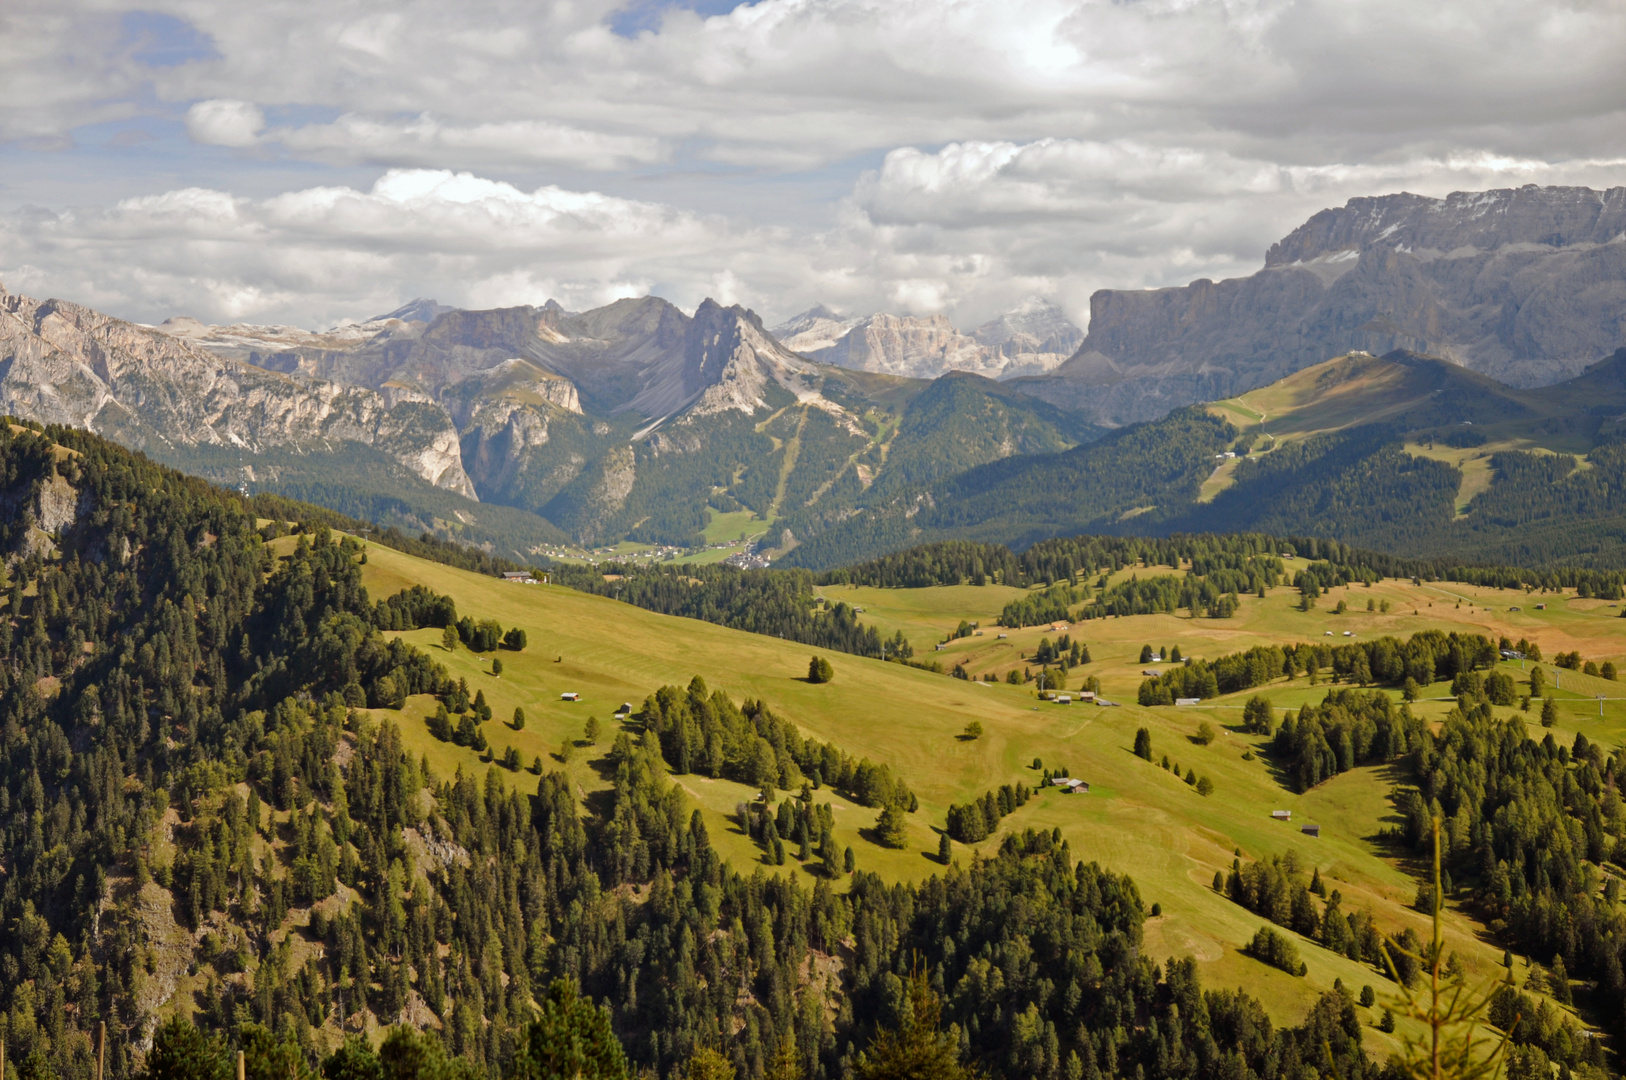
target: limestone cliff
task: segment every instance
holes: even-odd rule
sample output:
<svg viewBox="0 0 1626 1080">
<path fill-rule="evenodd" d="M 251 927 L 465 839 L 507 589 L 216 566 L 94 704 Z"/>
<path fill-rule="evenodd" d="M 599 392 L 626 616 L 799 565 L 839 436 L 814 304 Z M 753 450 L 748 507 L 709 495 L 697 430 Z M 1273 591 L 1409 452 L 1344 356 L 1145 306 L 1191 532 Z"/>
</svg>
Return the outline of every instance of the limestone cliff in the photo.
<svg viewBox="0 0 1626 1080">
<path fill-rule="evenodd" d="M 1075 355 L 1048 376 L 1017 383 L 1027 392 L 1112 424 L 1148 419 L 1177 406 L 1241 393 L 1338 354 L 1404 349 L 1437 355 L 1516 386 L 1544 385 L 1566 379 L 1626 342 L 1626 189 L 1526 188 L 1454 194 L 1442 199 L 1406 194 L 1354 199 L 1343 207 L 1320 212 L 1270 249 L 1263 269 L 1250 277 L 1217 282 L 1201 279 L 1181 288 L 1098 292 L 1092 298 L 1089 333 Z"/>
<path fill-rule="evenodd" d="M 1056 306 L 1036 298 L 964 335 L 944 315 L 918 316 L 883 314 L 844 319 L 820 305 L 774 328 L 773 333 L 788 348 L 820 362 L 851 369 L 929 380 L 955 370 L 994 377 L 1041 373 L 1060 364 L 1075 349 L 1083 335 Z"/>
<path fill-rule="evenodd" d="M 333 451 L 349 441 L 381 449 L 412 474 L 439 487 L 473 498 L 475 490 L 461 467 L 456 430 L 443 407 L 418 395 L 390 401 L 374 390 L 269 371 L 201 349 L 179 338 L 117 319 L 73 303 L 56 300 L 41 301 L 0 291 L 0 411 L 46 422 L 80 426 L 157 455 L 185 447 L 233 447 L 249 452 L 272 449 Z"/>
</svg>

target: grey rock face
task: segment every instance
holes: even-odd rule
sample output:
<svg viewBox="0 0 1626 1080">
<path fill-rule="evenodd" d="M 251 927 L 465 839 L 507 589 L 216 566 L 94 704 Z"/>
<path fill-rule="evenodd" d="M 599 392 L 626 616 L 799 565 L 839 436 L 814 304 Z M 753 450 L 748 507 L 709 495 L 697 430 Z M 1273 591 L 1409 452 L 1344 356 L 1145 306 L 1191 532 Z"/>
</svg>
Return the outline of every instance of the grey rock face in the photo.
<svg viewBox="0 0 1626 1080">
<path fill-rule="evenodd" d="M 1381 355 L 1398 348 L 1439 356 L 1518 387 L 1560 382 L 1626 342 L 1626 189 L 1528 187 L 1433 198 L 1407 194 L 1355 199 L 1342 208 L 1322 211 L 1270 249 L 1263 270 L 1246 278 L 1149 291 L 1101 291 L 1092 296 L 1090 333 L 1070 359 L 1048 376 L 1017 383 L 1026 392 L 1114 425 L 1152 418 L 1176 406 L 1238 394 L 1335 355 L 1360 350 Z"/>
<path fill-rule="evenodd" d="M 422 398 L 389 400 L 373 390 L 271 372 L 212 353 L 180 339 L 64 301 L 41 301 L 0 291 L 0 411 L 42 421 L 80 426 L 161 457 L 166 449 L 203 446 L 234 447 L 249 451 L 274 448 L 330 450 L 347 441 L 381 448 L 413 474 L 437 486 L 473 497 L 473 487 L 461 466 L 456 431 L 444 409 Z"/>
<path fill-rule="evenodd" d="M 788 348 L 821 362 L 852 369 L 930 380 L 952 371 L 966 371 L 992 378 L 1041 373 L 1057 366 L 1076 349 L 1084 334 L 1057 307 L 1037 297 L 965 335 L 941 315 L 921 317 L 877 314 L 859 318 L 842 318 L 820 304 L 773 329 L 772 333 Z"/>
</svg>

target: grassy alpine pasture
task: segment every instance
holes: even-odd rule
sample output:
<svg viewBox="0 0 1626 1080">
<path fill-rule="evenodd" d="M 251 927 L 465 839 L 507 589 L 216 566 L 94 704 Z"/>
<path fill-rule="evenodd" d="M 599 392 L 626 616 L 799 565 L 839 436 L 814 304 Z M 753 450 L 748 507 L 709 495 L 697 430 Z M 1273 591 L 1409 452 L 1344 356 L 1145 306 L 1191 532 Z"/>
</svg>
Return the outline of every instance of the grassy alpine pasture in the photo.
<svg viewBox="0 0 1626 1080">
<path fill-rule="evenodd" d="M 1041 792 L 978 848 L 989 851 L 1011 828 L 1059 828 L 1077 855 L 1130 874 L 1162 913 L 1148 921 L 1147 946 L 1156 957 L 1192 954 L 1202 963 L 1206 985 L 1246 985 L 1280 1021 L 1293 1022 L 1333 980 L 1386 991 L 1381 974 L 1300 939 L 1308 977 L 1289 977 L 1238 952 L 1263 921 L 1211 891 L 1215 871 L 1228 869 L 1238 848 L 1247 859 L 1292 851 L 1344 895 L 1344 910 L 1370 909 L 1387 931 L 1426 927 L 1411 906 L 1418 868 L 1387 847 L 1378 833 L 1395 818 L 1389 792 L 1399 777 L 1390 768 L 1359 768 L 1300 796 L 1284 788 L 1257 738 L 1239 731 L 1241 696 L 1186 709 L 1135 706 L 1142 644 L 1203 656 L 1342 633 L 1406 635 L 1422 628 L 1469 629 L 1539 640 L 1545 653 L 1574 649 L 1596 660 L 1626 656 L 1626 626 L 1605 602 L 1535 596 L 1497 590 L 1393 581 L 1332 591 L 1313 612 L 1298 612 L 1292 589 L 1246 598 L 1232 620 L 1155 615 L 1080 622 L 1069 632 L 1089 645 L 1094 660 L 1072 676 L 1098 675 L 1118 709 L 1042 703 L 1027 686 L 967 681 L 839 653 L 826 653 L 837 675 L 829 685 L 804 681 L 810 647 L 654 613 L 557 587 L 510 584 L 370 546 L 364 580 L 375 597 L 418 583 L 455 597 L 459 612 L 526 629 L 530 645 L 523 653 L 499 652 L 505 670 L 494 678 L 489 656 L 442 648 L 438 629 L 404 634 L 485 695 L 495 716 L 484 728 L 493 753 L 484 755 L 430 737 L 425 724 L 433 700 L 416 697 L 394 715 L 412 752 L 426 755 L 437 773 L 492 770 L 524 791 L 537 783 L 528 768 L 512 773 L 491 762 L 514 745 L 525 765 L 567 770 L 585 802 L 611 783 L 602 758 L 618 727 L 611 714 L 667 683 L 685 684 L 696 675 L 735 698 L 759 697 L 808 734 L 893 767 L 920 797 L 904 851 L 881 848 L 870 833 L 876 814 L 825 789 L 815 795 L 835 808 L 837 842 L 853 848 L 859 866 L 894 880 L 919 880 L 941 870 L 934 857 L 947 808 L 1007 782 L 1037 783 L 1034 759 L 1091 781 L 1089 796 Z M 1000 676 L 1019 668 L 1050 629 L 996 630 L 993 622 L 1015 588 L 965 586 L 927 589 L 825 588 L 824 596 L 858 604 L 885 635 L 901 627 L 926 657 Z M 733 809 L 756 792 L 727 780 L 688 775 L 674 778 L 704 815 L 719 849 L 739 868 L 812 875 L 810 870 L 770 867 L 732 820 Z M 1626 738 L 1626 700 L 1605 700 L 1600 720 L 1596 693 L 1626 699 L 1622 685 L 1563 671 L 1558 737 L 1581 730 L 1613 747 Z M 1499 973 L 1501 954 L 1467 916 L 1448 912 L 1448 945 L 1477 979 Z M 1216 791 L 1206 799 L 1168 771 L 1131 755 L 1134 731 L 1149 727 L 1155 754 L 1212 779 Z M 1302 678 L 1264 691 L 1280 707 L 1318 699 L 1327 690 Z M 929 650 L 963 618 L 980 622 L 986 633 Z M 1439 683 L 1417 708 L 1436 719 L 1449 709 L 1448 686 Z M 588 715 L 598 718 L 603 732 L 592 747 L 578 744 Z M 1197 745 L 1194 733 L 1205 719 L 1221 732 L 1210 746 Z M 1369 1045 L 1382 1055 L 1393 1041 L 1372 1027 Z M 1391 601 L 1390 614 L 1367 613 L 1366 598 Z M 959 737 L 973 719 L 986 730 L 979 740 Z M 1319 841 L 1298 832 L 1304 821 L 1322 825 Z M 516 705 L 527 713 L 523 731 L 508 723 Z M 1270 819 L 1272 809 L 1292 809 L 1292 825 Z M 1169 568 L 1138 567 L 1121 574 L 1173 573 Z M 559 700 L 565 690 L 582 694 L 578 703 Z M 962 864 L 977 853 L 955 844 Z M 1340 598 L 1351 611 L 1331 613 Z"/>
</svg>

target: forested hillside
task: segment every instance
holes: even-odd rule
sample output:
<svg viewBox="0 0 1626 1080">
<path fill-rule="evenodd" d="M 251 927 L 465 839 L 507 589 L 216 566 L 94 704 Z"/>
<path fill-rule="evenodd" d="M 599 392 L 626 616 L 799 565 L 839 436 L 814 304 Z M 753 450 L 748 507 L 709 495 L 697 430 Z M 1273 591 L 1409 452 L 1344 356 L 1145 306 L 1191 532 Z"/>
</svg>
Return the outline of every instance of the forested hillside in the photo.
<svg viewBox="0 0 1626 1080">
<path fill-rule="evenodd" d="M 1536 390 L 1515 390 L 1437 359 L 1397 351 L 1381 359 L 1360 354 L 1339 358 L 1227 402 L 1183 409 L 1061 453 L 1020 455 L 984 465 L 885 500 L 872 499 L 824 531 L 806 536 L 788 561 L 822 571 L 923 543 L 966 540 L 1024 546 L 1047 538 L 1081 532 L 1135 536 L 1247 531 L 1320 538 L 1410 557 L 1548 568 L 1569 566 L 1616 570 L 1626 566 L 1626 452 L 1615 416 L 1626 406 L 1626 351 L 1602 361 L 1569 382 Z"/>
<path fill-rule="evenodd" d="M 191 1034 L 191 1023 L 249 1051 L 255 1077 L 306 1076 L 358 1025 L 406 1023 L 437 1031 L 435 1043 L 385 1042 L 388 1076 L 556 1075 L 570 1054 L 586 1055 L 598 1077 L 639 1069 L 694 1076 L 697 1061 L 753 1077 L 905 1076 L 911 1054 L 928 1051 L 953 1074 L 961 1058 L 994 1075 L 1048 1077 L 1240 1075 L 1293 1078 L 1371 1073 L 1350 993 L 1324 997 L 1300 1029 L 1275 1029 L 1246 992 L 1201 991 L 1190 961 L 1157 964 L 1139 949 L 1145 912 L 1134 881 L 1077 861 L 1052 833 L 1010 835 L 994 857 L 908 887 L 856 872 L 845 891 L 739 872 L 722 861 L 662 762 L 693 767 L 686 726 L 710 708 L 771 733 L 772 718 L 697 695 L 619 731 L 605 763 L 615 779 L 608 798 L 584 808 L 561 772 L 543 771 L 532 799 L 487 773 L 438 775 L 403 751 L 399 730 L 365 711 L 431 693 L 454 711 L 471 710 L 467 689 L 424 652 L 379 632 L 454 621 L 454 605 L 421 589 L 376 604 L 359 582 L 365 548 L 322 527 L 270 544 L 241 499 L 76 432 L 0 429 L 0 495 L 16 510 L 0 528 L 10 560 L 0 630 L 0 853 L 6 872 L 0 887 L 0 1034 L 27 1080 L 92 1076 L 92 1032 L 105 1022 L 110 1075 L 220 1076 L 226 1058 Z M 806 764 L 897 809 L 907 789 L 862 766 L 843 780 L 841 754 L 797 744 Z M 355 1043 L 323 1066 L 329 1077 L 367 1069 L 370 1051 Z M 201 987 L 190 1002 L 173 998 L 182 981 Z M 777 800 L 780 777 L 757 776 Z"/>
</svg>

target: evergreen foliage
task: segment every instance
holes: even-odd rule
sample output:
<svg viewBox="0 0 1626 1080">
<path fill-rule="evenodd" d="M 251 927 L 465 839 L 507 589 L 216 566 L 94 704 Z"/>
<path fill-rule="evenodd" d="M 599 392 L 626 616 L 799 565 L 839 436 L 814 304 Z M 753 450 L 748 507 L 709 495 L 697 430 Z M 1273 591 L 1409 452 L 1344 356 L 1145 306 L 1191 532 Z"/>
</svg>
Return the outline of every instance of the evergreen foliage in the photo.
<svg viewBox="0 0 1626 1080">
<path fill-rule="evenodd" d="M 1032 793 L 1024 783 L 1002 786 L 965 805 L 952 804 L 947 813 L 946 836 L 965 844 L 980 842 L 996 831 L 1002 819 L 1027 802 Z"/>
</svg>

